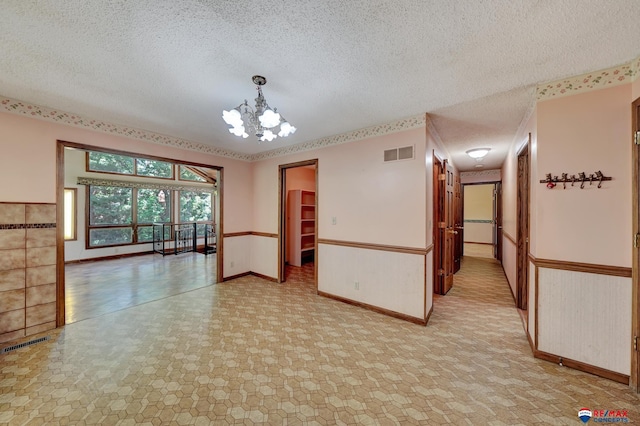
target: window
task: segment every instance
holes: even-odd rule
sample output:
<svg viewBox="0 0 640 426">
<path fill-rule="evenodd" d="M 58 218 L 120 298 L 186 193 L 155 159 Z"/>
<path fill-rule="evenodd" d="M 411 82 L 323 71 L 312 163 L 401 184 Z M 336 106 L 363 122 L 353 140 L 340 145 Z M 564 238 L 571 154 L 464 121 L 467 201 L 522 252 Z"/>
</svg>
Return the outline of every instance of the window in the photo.
<svg viewBox="0 0 640 426">
<path fill-rule="evenodd" d="M 201 182 L 207 182 L 207 180 L 203 177 L 193 172 L 190 168 L 186 166 L 180 165 L 179 168 L 179 176 L 180 180 L 192 181 Z"/>
<path fill-rule="evenodd" d="M 89 185 L 88 189 L 89 209 L 88 232 L 88 247 L 98 247 L 151 242 L 153 238 L 153 232 L 152 223 L 157 222 L 167 223 L 171 221 L 171 191 L 166 189 L 132 188 L 109 186 Z"/>
<path fill-rule="evenodd" d="M 64 240 L 66 241 L 77 240 L 77 218 L 76 214 L 77 196 L 77 188 L 64 188 Z"/>
<path fill-rule="evenodd" d="M 172 163 L 168 162 L 143 158 L 137 158 L 128 156 L 91 151 L 87 152 L 87 171 L 139 176 L 169 179 L 173 179 L 174 175 L 174 168 Z"/>
<path fill-rule="evenodd" d="M 92 151 L 87 153 L 88 160 L 87 165 L 87 171 L 106 172 L 111 173 L 133 175 L 135 171 L 135 158 L 126 156 Z"/>
<path fill-rule="evenodd" d="M 212 192 L 180 191 L 180 222 L 194 222 L 198 223 L 197 228 L 197 234 L 200 236 L 204 235 L 205 231 L 205 224 L 212 221 Z"/>
</svg>

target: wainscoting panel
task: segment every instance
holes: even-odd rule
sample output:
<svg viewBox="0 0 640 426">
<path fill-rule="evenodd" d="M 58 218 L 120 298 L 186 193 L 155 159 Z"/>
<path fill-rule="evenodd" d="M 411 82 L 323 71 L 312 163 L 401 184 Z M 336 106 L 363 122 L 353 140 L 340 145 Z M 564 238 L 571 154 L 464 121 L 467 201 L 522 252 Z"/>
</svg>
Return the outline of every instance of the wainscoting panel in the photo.
<svg viewBox="0 0 640 426">
<path fill-rule="evenodd" d="M 426 258 L 426 310 L 427 316 L 432 311 L 433 307 L 433 255 L 434 253 L 432 249 L 427 253 Z"/>
<path fill-rule="evenodd" d="M 630 375 L 631 327 L 631 296 L 632 284 L 630 278 L 538 267 L 538 350 L 626 375 Z"/>
<path fill-rule="evenodd" d="M 250 272 L 251 250 L 251 242 L 252 236 L 247 233 L 242 235 L 224 237 L 224 278 L 231 277 Z"/>
<path fill-rule="evenodd" d="M 251 235 L 251 245 L 250 268 L 251 271 L 258 274 L 277 279 L 278 275 L 278 240 L 277 236 L 271 237 L 256 235 Z"/>
<path fill-rule="evenodd" d="M 320 243 L 319 247 L 318 266 L 318 288 L 320 292 L 420 319 L 424 319 L 425 309 L 425 255 L 334 245 Z"/>
<path fill-rule="evenodd" d="M 530 340 L 535 344 L 535 336 L 536 328 L 535 324 L 536 304 L 536 300 L 535 296 L 536 292 L 536 267 L 534 263 L 529 259 L 528 294 L 528 308 L 527 315 L 528 313 L 527 324 L 527 331 L 529 335 Z"/>
</svg>

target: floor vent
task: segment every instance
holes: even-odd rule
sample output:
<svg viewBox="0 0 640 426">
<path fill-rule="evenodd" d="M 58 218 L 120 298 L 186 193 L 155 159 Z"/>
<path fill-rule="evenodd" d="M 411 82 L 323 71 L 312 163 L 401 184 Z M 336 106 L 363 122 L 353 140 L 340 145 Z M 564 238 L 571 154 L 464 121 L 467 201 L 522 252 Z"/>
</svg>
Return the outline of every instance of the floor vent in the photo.
<svg viewBox="0 0 640 426">
<path fill-rule="evenodd" d="M 46 336 L 44 337 L 43 337 L 26 342 L 11 346 L 3 348 L 0 352 L 0 354 L 4 354 L 25 347 L 29 346 L 46 341 L 50 339 L 50 336 Z"/>
<path fill-rule="evenodd" d="M 386 150 L 384 152 L 384 162 L 413 159 L 414 157 L 414 146 L 409 146 L 405 147 L 397 148 Z"/>
</svg>

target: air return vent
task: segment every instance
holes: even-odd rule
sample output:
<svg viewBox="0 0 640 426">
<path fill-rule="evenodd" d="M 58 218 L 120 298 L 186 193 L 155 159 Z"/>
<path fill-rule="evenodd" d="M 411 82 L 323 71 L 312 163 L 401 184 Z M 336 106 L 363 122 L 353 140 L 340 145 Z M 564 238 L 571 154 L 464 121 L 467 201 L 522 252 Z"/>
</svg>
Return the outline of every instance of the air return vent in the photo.
<svg viewBox="0 0 640 426">
<path fill-rule="evenodd" d="M 414 159 L 414 146 L 408 146 L 406 147 L 397 148 L 386 150 L 384 152 L 384 162 L 388 162 L 392 161 Z"/>
<path fill-rule="evenodd" d="M 46 336 L 37 339 L 31 340 L 30 341 L 7 347 L 3 348 L 0 352 L 0 354 L 2 354 L 17 350 L 18 349 L 36 344 L 50 339 L 50 336 Z"/>
</svg>

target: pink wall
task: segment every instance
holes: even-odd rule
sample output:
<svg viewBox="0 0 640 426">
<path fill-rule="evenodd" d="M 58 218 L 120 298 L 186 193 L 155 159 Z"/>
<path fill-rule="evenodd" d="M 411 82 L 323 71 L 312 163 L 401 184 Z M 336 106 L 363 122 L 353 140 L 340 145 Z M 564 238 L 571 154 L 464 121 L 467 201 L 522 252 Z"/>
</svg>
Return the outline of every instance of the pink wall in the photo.
<svg viewBox="0 0 640 426">
<path fill-rule="evenodd" d="M 587 184 L 583 190 L 576 187 L 563 190 L 560 186 L 550 191 L 535 182 L 538 191 L 533 201 L 537 206 L 535 230 L 536 241 L 535 254 L 539 258 L 631 267 L 631 246 L 629 238 L 631 234 L 631 148 L 630 137 L 631 119 L 630 96 L 631 88 L 629 84 L 546 101 L 538 103 L 538 137 L 537 166 L 538 178 L 548 173 L 559 175 L 564 172 L 576 175 L 580 172 L 593 173 L 599 169 L 607 176 L 613 176 L 613 181 L 603 183 L 601 190 Z"/>
<path fill-rule="evenodd" d="M 261 161 L 254 164 L 254 231 L 278 233 L 278 165 L 317 158 L 319 162 L 318 169 L 318 180 L 319 238 L 424 248 L 426 235 L 425 226 L 427 192 L 425 178 L 425 147 L 424 128 L 420 128 L 343 144 L 330 146 L 322 149 Z M 402 146 L 415 145 L 415 159 L 388 163 L 383 163 L 383 150 Z M 336 225 L 332 225 L 332 217 L 336 217 Z"/>
<path fill-rule="evenodd" d="M 145 142 L 74 127 L 7 113 L 0 113 L 0 145 L 2 149 L 0 160 L 0 201 L 7 202 L 37 202 L 56 203 L 56 140 L 62 140 L 101 147 L 106 147 L 134 153 L 145 154 L 224 167 L 224 232 L 251 231 L 252 200 L 252 167 L 251 163 Z"/>
<path fill-rule="evenodd" d="M 634 82 L 632 84 L 632 99 L 630 100 L 634 101 L 639 98 L 640 98 L 640 78 L 636 78 Z"/>
</svg>

